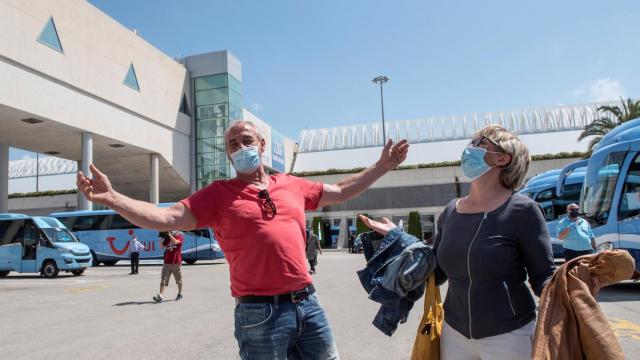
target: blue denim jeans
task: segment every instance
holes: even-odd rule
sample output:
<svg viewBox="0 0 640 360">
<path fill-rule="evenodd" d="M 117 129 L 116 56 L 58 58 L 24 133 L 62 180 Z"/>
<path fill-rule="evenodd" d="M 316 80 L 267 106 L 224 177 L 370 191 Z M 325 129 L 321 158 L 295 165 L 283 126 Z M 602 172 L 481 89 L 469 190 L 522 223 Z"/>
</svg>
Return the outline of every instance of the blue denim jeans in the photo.
<svg viewBox="0 0 640 360">
<path fill-rule="evenodd" d="M 312 294 L 308 299 L 295 304 L 290 302 L 281 302 L 277 304 L 261 303 L 256 304 L 246 303 L 237 304 L 235 310 L 235 336 L 239 345 L 239 354 L 243 360 L 306 359 L 320 360 L 339 359 L 336 345 L 327 319 L 324 310 L 315 294 Z"/>
</svg>

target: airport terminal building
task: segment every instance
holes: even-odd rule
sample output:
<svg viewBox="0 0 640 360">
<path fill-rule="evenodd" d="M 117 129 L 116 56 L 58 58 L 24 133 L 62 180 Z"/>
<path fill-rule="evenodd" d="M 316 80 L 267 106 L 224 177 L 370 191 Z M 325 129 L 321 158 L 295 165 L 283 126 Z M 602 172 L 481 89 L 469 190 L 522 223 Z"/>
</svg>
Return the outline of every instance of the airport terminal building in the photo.
<svg viewBox="0 0 640 360">
<path fill-rule="evenodd" d="M 290 172 L 317 181 L 332 183 L 377 160 L 383 143 L 381 124 L 376 123 L 301 130 L 295 142 L 243 107 L 242 62 L 229 51 L 217 51 L 174 59 L 147 42 L 134 30 L 126 28 L 86 1 L 54 0 L 42 2 L 14 0 L 0 0 L 0 136 L 0 212 L 12 211 L 33 214 L 92 208 L 92 204 L 73 192 L 76 171 L 94 163 L 108 174 L 115 188 L 131 197 L 156 203 L 177 201 L 216 180 L 236 176 L 225 154 L 223 135 L 230 122 L 241 119 L 253 121 L 268 141 L 263 161 L 271 173 Z M 309 226 L 316 217 L 325 229 L 340 228 L 340 236 L 333 246 L 344 247 L 347 226 L 352 226 L 358 213 L 389 217 L 395 221 L 406 220 L 410 211 L 417 211 L 421 216 L 425 238 L 431 234 L 439 212 L 453 198 L 467 194 L 469 183 L 455 163 L 472 134 L 489 123 L 498 123 L 519 134 L 537 160 L 532 164 L 529 176 L 564 166 L 580 155 L 566 153 L 584 151 L 587 144 L 575 142 L 578 134 L 596 115 L 599 103 L 386 122 L 386 135 L 393 139 L 408 138 L 412 145 L 404 169 L 390 172 L 360 196 L 343 204 L 329 206 L 307 214 Z M 9 146 L 40 153 L 39 158 L 9 161 Z M 13 196 L 17 193 L 33 193 L 53 190 L 71 190 L 55 196 Z"/>
<path fill-rule="evenodd" d="M 155 48 L 133 30 L 126 28 L 87 2 L 59 0 L 40 2 L 13 0 L 0 0 L 0 97 L 0 212 L 8 211 L 8 192 L 24 192 L 25 184 L 33 182 L 33 167 L 26 161 L 8 166 L 8 147 L 24 149 L 68 160 L 67 162 L 45 157 L 35 162 L 35 172 L 66 178 L 79 167 L 87 173 L 89 163 L 94 163 L 109 175 L 115 188 L 132 197 L 157 203 L 179 200 L 216 179 L 235 176 L 224 151 L 223 135 L 230 121 L 241 119 L 253 120 L 270 142 L 264 160 L 271 172 L 284 172 L 292 156 L 294 143 L 243 107 L 242 66 L 239 60 L 226 50 L 174 59 Z M 47 204 L 48 208 L 71 208 L 90 209 L 91 205 L 84 199 L 73 201 L 64 198 L 64 204 Z"/>
</svg>

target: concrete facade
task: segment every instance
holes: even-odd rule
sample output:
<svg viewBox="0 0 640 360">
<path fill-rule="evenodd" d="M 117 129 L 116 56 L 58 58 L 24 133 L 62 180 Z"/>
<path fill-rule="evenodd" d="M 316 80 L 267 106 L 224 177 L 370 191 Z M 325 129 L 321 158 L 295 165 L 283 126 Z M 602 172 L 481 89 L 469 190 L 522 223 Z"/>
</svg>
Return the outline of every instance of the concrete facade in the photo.
<svg viewBox="0 0 640 360">
<path fill-rule="evenodd" d="M 78 168 L 86 167 L 90 161 L 107 174 L 117 190 L 133 198 L 163 202 L 176 201 L 196 190 L 196 108 L 193 90 L 195 78 L 212 74 L 227 73 L 241 82 L 242 70 L 241 62 L 226 50 L 174 59 L 155 48 L 134 31 L 123 26 L 86 1 L 66 0 L 32 1 L 0 0 L 0 107 L 0 142 L 12 147 L 42 153 L 52 153 L 61 158 L 78 162 Z M 57 176 L 53 190 L 73 189 L 76 181 L 67 173 L 53 171 L 46 176 Z M 26 190 L 35 181 L 30 176 L 10 179 L 23 193 L 36 190 Z M 41 39 L 45 31 L 54 31 L 60 46 L 54 46 Z M 90 204 L 80 201 L 80 208 L 90 208 Z M 150 157 L 154 157 L 154 165 L 150 166 Z M 184 100 L 189 111 L 183 111 Z"/>
</svg>

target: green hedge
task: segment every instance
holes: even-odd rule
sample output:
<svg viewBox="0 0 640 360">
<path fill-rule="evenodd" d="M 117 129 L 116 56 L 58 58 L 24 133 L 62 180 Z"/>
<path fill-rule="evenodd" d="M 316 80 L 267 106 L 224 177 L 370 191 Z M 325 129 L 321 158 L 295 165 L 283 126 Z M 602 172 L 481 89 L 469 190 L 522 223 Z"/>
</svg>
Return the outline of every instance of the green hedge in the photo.
<svg viewBox="0 0 640 360">
<path fill-rule="evenodd" d="M 408 226 L 408 233 L 418 238 L 418 239 L 422 239 L 422 228 L 420 220 L 420 216 L 418 212 L 416 211 L 412 211 L 409 213 Z"/>
<path fill-rule="evenodd" d="M 312 176 L 332 175 L 356 173 L 366 169 L 363 167 L 357 167 L 359 168 L 343 169 L 338 169 L 332 168 L 321 171 L 309 171 L 293 172 L 292 175 L 303 177 Z M 562 159 L 577 158 L 583 158 L 585 154 L 584 152 L 563 152 L 555 154 L 551 154 L 535 155 L 531 157 L 533 161 Z M 428 163 L 412 165 L 402 165 L 393 170 L 404 170 L 428 168 L 437 168 L 459 166 L 461 161 L 447 161 L 449 162 Z"/>
<path fill-rule="evenodd" d="M 35 197 L 52 196 L 68 194 L 76 194 L 78 190 L 74 189 L 70 189 L 72 190 L 67 190 L 45 191 L 38 192 L 22 193 L 13 193 L 8 195 L 8 198 L 20 198 Z"/>
</svg>

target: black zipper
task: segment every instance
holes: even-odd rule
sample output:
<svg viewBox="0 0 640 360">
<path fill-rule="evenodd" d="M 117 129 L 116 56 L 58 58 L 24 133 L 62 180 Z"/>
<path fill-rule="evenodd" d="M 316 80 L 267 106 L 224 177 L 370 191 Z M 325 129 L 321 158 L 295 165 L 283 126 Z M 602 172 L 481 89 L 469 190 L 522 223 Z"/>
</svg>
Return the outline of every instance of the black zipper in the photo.
<svg viewBox="0 0 640 360">
<path fill-rule="evenodd" d="M 514 316 L 516 315 L 515 309 L 514 309 L 510 294 L 508 286 L 505 280 L 502 283 L 508 298 L 508 301 L 511 309 Z"/>
<path fill-rule="evenodd" d="M 472 333 L 472 328 L 471 305 L 471 295 L 472 279 L 470 265 L 470 252 L 471 248 L 479 233 L 484 222 L 487 218 L 487 212 L 484 212 L 484 214 L 472 240 L 468 248 L 467 253 L 467 267 L 469 279 L 469 284 L 467 296 L 468 302 L 469 329 L 469 334 L 470 338 L 473 338 Z"/>
</svg>

